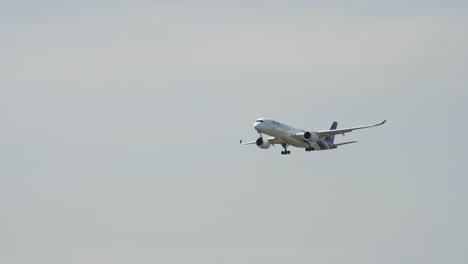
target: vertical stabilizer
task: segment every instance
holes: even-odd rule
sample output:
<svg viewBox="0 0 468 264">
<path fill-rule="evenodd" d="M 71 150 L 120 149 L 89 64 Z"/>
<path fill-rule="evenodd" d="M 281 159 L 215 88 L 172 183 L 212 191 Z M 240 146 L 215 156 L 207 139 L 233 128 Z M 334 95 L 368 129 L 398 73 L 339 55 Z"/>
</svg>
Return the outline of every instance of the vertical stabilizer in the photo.
<svg viewBox="0 0 468 264">
<path fill-rule="evenodd" d="M 334 136 L 329 136 L 325 137 L 325 140 L 330 141 L 328 142 L 334 143 L 334 140 L 335 136 L 333 135 Z M 330 128 L 330 130 L 336 130 L 337 128 L 338 123 L 336 121 L 334 122 L 333 123 Z"/>
</svg>

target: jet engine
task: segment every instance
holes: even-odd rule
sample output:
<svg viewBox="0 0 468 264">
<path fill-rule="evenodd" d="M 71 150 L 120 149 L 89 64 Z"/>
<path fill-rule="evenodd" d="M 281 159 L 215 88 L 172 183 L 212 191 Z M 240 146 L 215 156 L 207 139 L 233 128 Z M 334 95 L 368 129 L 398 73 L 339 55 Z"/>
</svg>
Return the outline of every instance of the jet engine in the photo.
<svg viewBox="0 0 468 264">
<path fill-rule="evenodd" d="M 270 146 L 271 145 L 269 141 L 268 140 L 264 140 L 263 137 L 261 137 L 256 140 L 256 144 L 259 148 L 264 149 L 268 149 Z"/>
<path fill-rule="evenodd" d="M 305 141 L 309 141 L 310 143 L 310 141 L 315 142 L 319 140 L 319 138 L 317 134 L 318 133 L 312 132 L 305 132 L 303 136 Z"/>
</svg>

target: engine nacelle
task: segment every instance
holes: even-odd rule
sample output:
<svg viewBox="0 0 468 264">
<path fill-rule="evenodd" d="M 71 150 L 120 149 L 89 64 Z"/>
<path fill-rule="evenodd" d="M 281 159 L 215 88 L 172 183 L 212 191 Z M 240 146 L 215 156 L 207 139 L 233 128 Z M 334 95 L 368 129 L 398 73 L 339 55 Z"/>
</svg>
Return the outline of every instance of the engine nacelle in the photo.
<svg viewBox="0 0 468 264">
<path fill-rule="evenodd" d="M 315 142 L 319 140 L 319 138 L 316 132 L 305 132 L 303 136 L 305 141 L 311 142 Z"/>
<path fill-rule="evenodd" d="M 268 149 L 270 146 L 271 145 L 269 141 L 268 140 L 264 140 L 263 137 L 261 137 L 256 140 L 256 144 L 259 148 L 264 149 Z"/>
</svg>

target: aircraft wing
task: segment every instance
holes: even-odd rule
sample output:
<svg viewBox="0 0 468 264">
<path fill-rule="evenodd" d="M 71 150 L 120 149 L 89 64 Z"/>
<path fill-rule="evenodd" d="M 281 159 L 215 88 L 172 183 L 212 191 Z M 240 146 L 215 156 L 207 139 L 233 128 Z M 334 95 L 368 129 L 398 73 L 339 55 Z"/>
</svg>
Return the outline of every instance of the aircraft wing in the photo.
<svg viewBox="0 0 468 264">
<path fill-rule="evenodd" d="M 387 120 L 384 120 L 384 121 L 378 124 L 363 126 L 347 128 L 338 129 L 334 130 L 331 130 L 317 131 L 317 134 L 320 138 L 328 136 L 341 135 L 339 134 L 343 135 L 346 133 L 353 132 L 351 131 L 362 129 L 379 126 L 384 124 Z"/>
<path fill-rule="evenodd" d="M 281 144 L 284 143 L 280 140 L 273 137 L 271 137 L 266 139 L 269 143 L 273 145 L 277 144 Z M 241 139 L 239 143 L 243 145 L 247 145 L 256 144 L 256 140 L 254 141 L 247 142 L 243 142 L 243 139 L 242 141 Z"/>
<path fill-rule="evenodd" d="M 244 140 L 240 140 L 239 143 L 243 145 L 247 145 L 256 144 L 256 141 L 244 142 L 242 141 Z"/>
</svg>

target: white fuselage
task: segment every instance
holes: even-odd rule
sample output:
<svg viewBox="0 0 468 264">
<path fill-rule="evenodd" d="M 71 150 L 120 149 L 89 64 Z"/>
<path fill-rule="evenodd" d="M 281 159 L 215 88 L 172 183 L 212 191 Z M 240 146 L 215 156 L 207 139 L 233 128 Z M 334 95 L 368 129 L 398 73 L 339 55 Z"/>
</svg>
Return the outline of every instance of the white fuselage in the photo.
<svg viewBox="0 0 468 264">
<path fill-rule="evenodd" d="M 306 131 L 299 129 L 271 120 L 262 118 L 256 121 L 254 125 L 254 129 L 262 133 L 279 139 L 285 143 L 285 144 L 300 148 L 306 148 L 310 146 L 310 141 L 309 143 L 295 139 L 296 138 L 290 137 L 293 135 L 306 132 Z"/>
</svg>

